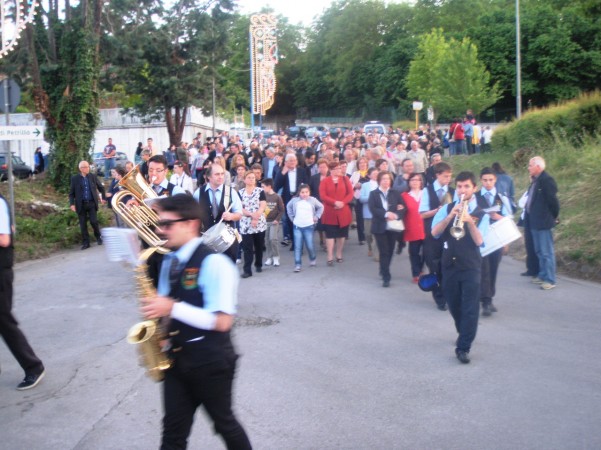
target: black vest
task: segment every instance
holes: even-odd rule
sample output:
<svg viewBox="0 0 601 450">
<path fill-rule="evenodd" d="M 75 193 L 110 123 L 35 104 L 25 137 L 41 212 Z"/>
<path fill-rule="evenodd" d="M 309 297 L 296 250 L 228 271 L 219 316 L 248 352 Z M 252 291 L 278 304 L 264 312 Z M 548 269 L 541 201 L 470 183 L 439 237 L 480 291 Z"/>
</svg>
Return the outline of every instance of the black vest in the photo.
<svg viewBox="0 0 601 450">
<path fill-rule="evenodd" d="M 169 325 L 169 334 L 172 346 L 170 352 L 179 364 L 184 364 L 189 367 L 196 367 L 213 363 L 218 363 L 236 356 L 231 341 L 229 332 L 221 332 L 196 328 L 172 318 Z M 203 295 L 198 286 L 198 279 L 200 268 L 205 257 L 215 252 L 201 244 L 197 248 L 177 279 L 171 286 L 169 296 L 177 300 L 185 302 L 201 308 L 205 305 Z"/>
<path fill-rule="evenodd" d="M 167 188 L 161 188 L 160 192 L 157 194 L 160 196 L 171 196 L 174 188 L 175 188 L 175 185 L 169 182 L 168 183 Z"/>
<path fill-rule="evenodd" d="M 206 188 L 206 185 L 202 187 L 199 196 L 199 203 L 201 207 L 201 218 L 203 230 L 204 232 L 220 221 L 222 216 L 226 209 L 225 204 L 226 190 L 229 189 L 229 205 L 233 203 L 232 195 L 238 195 L 238 193 L 232 189 L 232 187 L 224 184 L 222 188 L 222 193 L 219 205 L 218 206 L 218 212 L 217 217 L 213 217 L 212 212 L 211 195 Z M 233 226 L 233 222 L 229 221 L 225 222 Z"/>
<path fill-rule="evenodd" d="M 434 189 L 433 185 L 429 185 L 425 188 L 428 190 L 429 198 L 429 210 L 433 210 L 438 208 L 442 202 L 438 199 L 438 195 Z M 432 237 L 431 231 L 433 222 L 434 216 L 429 218 L 423 219 L 424 224 L 424 228 L 426 236 Z M 448 186 L 448 194 L 453 198 L 455 191 L 452 187 Z"/>
<path fill-rule="evenodd" d="M 443 268 L 447 270 L 475 270 L 480 271 L 482 264 L 482 258 L 479 247 L 474 242 L 465 222 L 464 227 L 465 234 L 463 238 L 457 239 L 450 235 L 450 230 L 453 225 L 453 221 L 451 221 L 439 239 L 444 243 L 441 263 Z M 448 215 L 457 202 L 447 205 L 447 213 Z"/>
<path fill-rule="evenodd" d="M 0 201 L 5 201 L 7 208 L 8 220 L 10 232 L 10 241 L 9 246 L 5 247 L 0 247 L 0 269 L 9 269 L 13 267 L 14 261 L 14 248 L 13 244 L 12 223 L 12 219 L 11 214 L 10 207 L 8 203 L 4 197 L 0 194 Z"/>
<path fill-rule="evenodd" d="M 480 209 L 486 209 L 491 207 L 488 202 L 488 201 L 484 195 L 483 196 L 480 190 L 475 194 L 476 196 L 477 204 Z M 493 206 L 500 206 L 501 211 L 503 207 L 503 203 L 498 191 L 493 198 Z M 491 218 L 490 220 L 490 224 L 497 222 Z"/>
</svg>

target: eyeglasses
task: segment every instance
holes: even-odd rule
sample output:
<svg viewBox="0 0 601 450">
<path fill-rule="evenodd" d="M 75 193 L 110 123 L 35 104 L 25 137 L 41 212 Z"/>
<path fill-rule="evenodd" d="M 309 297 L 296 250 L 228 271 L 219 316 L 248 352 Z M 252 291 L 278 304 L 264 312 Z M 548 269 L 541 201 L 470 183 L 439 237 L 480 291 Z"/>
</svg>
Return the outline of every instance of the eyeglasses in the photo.
<svg viewBox="0 0 601 450">
<path fill-rule="evenodd" d="M 155 168 L 151 169 L 149 167 L 148 172 L 151 173 L 161 173 L 165 171 L 165 169 L 153 169 Z"/>
<path fill-rule="evenodd" d="M 163 220 L 158 220 L 157 225 L 161 228 L 169 229 L 173 224 L 180 222 L 190 221 L 192 219 L 180 218 L 181 219 Z"/>
</svg>

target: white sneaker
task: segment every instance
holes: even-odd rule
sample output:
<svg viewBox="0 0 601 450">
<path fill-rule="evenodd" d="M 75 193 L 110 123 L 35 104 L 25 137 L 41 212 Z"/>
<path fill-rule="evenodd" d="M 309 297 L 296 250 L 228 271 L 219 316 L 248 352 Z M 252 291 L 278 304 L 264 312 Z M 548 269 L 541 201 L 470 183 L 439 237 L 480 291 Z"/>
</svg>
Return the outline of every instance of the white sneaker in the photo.
<svg viewBox="0 0 601 450">
<path fill-rule="evenodd" d="M 273 264 L 273 260 L 272 258 L 268 258 L 264 263 L 265 266 L 271 266 Z"/>
<path fill-rule="evenodd" d="M 316 260 L 312 260 L 311 262 L 310 260 L 310 266 L 314 267 L 315 265 L 316 267 Z"/>
<path fill-rule="evenodd" d="M 273 265 L 274 267 L 279 266 L 280 266 L 280 264 L 279 257 L 274 257 L 273 260 Z"/>
<path fill-rule="evenodd" d="M 301 267 L 300 265 L 296 265 L 294 269 L 294 272 L 299 272 L 301 271 Z"/>
<path fill-rule="evenodd" d="M 236 264 L 238 265 L 242 263 L 241 259 L 236 259 Z"/>
</svg>

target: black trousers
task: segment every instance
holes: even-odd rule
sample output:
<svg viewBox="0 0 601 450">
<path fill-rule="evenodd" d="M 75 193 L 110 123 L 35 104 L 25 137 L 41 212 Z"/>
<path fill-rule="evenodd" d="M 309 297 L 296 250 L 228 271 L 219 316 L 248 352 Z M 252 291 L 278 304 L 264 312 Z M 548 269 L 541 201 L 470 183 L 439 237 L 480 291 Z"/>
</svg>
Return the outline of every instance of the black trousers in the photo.
<svg viewBox="0 0 601 450">
<path fill-rule="evenodd" d="M 502 248 L 482 258 L 481 289 L 481 293 L 480 298 L 483 305 L 489 305 L 491 304 L 496 292 L 496 282 L 498 270 L 502 257 L 503 250 Z"/>
<path fill-rule="evenodd" d="M 423 244 L 424 261 L 429 270 L 430 273 L 438 274 L 440 280 L 443 276 L 441 269 L 441 263 L 440 263 L 442 255 L 443 245 L 442 239 L 436 239 L 427 234 Z M 432 291 L 432 295 L 434 300 L 438 306 L 443 306 L 445 303 L 445 297 L 442 291 L 442 280 Z"/>
<path fill-rule="evenodd" d="M 363 204 L 359 200 L 355 200 L 355 213 L 357 229 L 358 239 L 360 243 L 366 241 L 365 230 L 364 218 L 363 213 Z"/>
<path fill-rule="evenodd" d="M 256 269 L 262 267 L 263 250 L 265 238 L 265 231 L 262 232 L 242 235 L 242 246 L 244 263 L 243 268 L 244 273 L 252 274 L 251 267 L 254 259 Z"/>
<path fill-rule="evenodd" d="M 221 436 L 225 442 L 227 449 L 234 450 L 244 450 L 252 448 L 245 431 L 236 418 L 232 410 L 232 386 L 235 373 L 235 361 L 228 368 L 222 363 L 187 369 L 182 369 L 176 360 L 175 366 L 166 372 L 163 388 L 165 414 L 163 420 L 163 430 L 161 450 L 186 449 L 196 409 L 202 405 L 214 424 L 215 432 Z"/>
<path fill-rule="evenodd" d="M 419 240 L 415 241 L 409 241 L 409 256 L 411 267 L 412 277 L 418 277 L 422 273 L 424 264 L 423 249 L 423 240 Z"/>
<path fill-rule="evenodd" d="M 20 328 L 17 321 L 12 313 L 13 291 L 13 269 L 0 269 L 0 334 L 11 352 L 26 374 L 40 374 L 44 369 L 41 360 L 37 357 Z"/>
<path fill-rule="evenodd" d="M 446 301 L 450 312 L 454 320 L 456 330 L 459 335 L 457 341 L 457 350 L 469 352 L 477 332 L 479 313 L 480 283 L 481 275 L 480 270 L 447 270 L 443 269 L 443 278 L 442 283 L 444 295 Z"/>
<path fill-rule="evenodd" d="M 90 240 L 87 223 L 88 219 L 93 229 L 96 239 L 100 238 L 101 235 L 97 218 L 97 212 L 96 205 L 93 201 L 87 202 L 83 201 L 81 211 L 78 212 L 79 223 L 80 229 L 82 236 L 82 240 L 84 244 L 89 244 Z"/>
<path fill-rule="evenodd" d="M 390 267 L 391 262 L 394 252 L 396 241 L 396 233 L 392 231 L 386 231 L 385 233 L 379 234 L 374 234 L 379 253 L 379 260 L 380 274 L 384 282 L 389 282 L 391 278 Z"/>
</svg>

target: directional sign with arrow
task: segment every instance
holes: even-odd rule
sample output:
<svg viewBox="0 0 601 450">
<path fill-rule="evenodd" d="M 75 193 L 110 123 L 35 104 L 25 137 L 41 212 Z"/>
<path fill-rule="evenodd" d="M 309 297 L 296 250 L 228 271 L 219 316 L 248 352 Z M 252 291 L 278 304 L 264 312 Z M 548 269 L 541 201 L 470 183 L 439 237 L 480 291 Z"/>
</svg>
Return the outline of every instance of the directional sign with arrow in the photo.
<svg viewBox="0 0 601 450">
<path fill-rule="evenodd" d="M 0 128 L 0 141 L 4 141 L 8 140 L 12 141 L 25 140 L 43 140 L 44 136 L 44 127 L 38 126 L 5 126 Z"/>
</svg>

